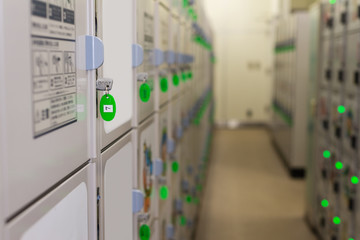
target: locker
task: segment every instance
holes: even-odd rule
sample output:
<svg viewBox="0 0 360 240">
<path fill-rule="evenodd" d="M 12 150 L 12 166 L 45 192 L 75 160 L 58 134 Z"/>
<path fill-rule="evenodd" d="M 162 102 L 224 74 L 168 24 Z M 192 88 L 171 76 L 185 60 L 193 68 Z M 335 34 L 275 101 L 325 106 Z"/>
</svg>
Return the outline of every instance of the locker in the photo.
<svg viewBox="0 0 360 240">
<path fill-rule="evenodd" d="M 169 88 L 172 73 L 171 68 L 169 68 L 169 64 L 173 64 L 175 60 L 175 53 L 172 51 L 170 51 L 170 44 L 169 40 L 170 36 L 170 30 L 171 20 L 170 9 L 162 2 L 157 2 L 156 5 L 156 34 L 157 39 L 156 44 L 156 49 L 159 53 L 163 55 L 163 60 L 161 64 L 160 60 L 157 64 L 158 70 L 156 78 L 157 78 L 156 87 L 156 100 L 155 107 L 158 111 L 168 100 L 170 96 L 169 92 Z"/>
<path fill-rule="evenodd" d="M 340 196 L 342 189 L 341 180 L 341 172 L 336 168 L 336 164 L 337 162 L 341 162 L 342 158 L 341 157 L 341 152 L 339 148 L 333 145 L 330 148 L 331 156 L 329 159 L 329 165 L 330 163 L 329 170 L 329 180 L 328 191 L 329 195 L 333 195 L 337 202 Z"/>
<path fill-rule="evenodd" d="M 329 1 L 324 0 L 322 3 L 322 34 L 324 38 L 329 38 L 331 35 L 333 31 L 334 27 L 334 6 L 329 3 Z"/>
<path fill-rule="evenodd" d="M 158 208 L 158 195 L 156 194 L 158 185 L 154 177 L 154 156 L 156 144 L 156 128 L 154 118 L 153 116 L 142 123 L 135 132 L 137 144 L 136 149 L 137 157 L 134 168 L 136 173 L 133 177 L 134 184 L 134 188 L 140 190 L 144 196 L 144 204 L 140 213 L 135 215 L 134 235 L 136 240 L 140 239 L 139 235 L 143 226 L 149 226 L 151 233 L 150 239 L 156 239 L 158 232 L 156 219 Z"/>
<path fill-rule="evenodd" d="M 358 152 L 358 146 L 359 124 L 359 115 L 358 106 L 359 108 L 358 102 L 359 100 L 356 93 L 356 95 L 346 95 L 345 98 L 345 102 L 344 104 L 346 111 L 344 114 L 344 131 L 345 129 L 344 138 L 344 144 L 343 144 L 345 152 L 352 155 L 354 157 L 356 156 L 356 152 Z"/>
<path fill-rule="evenodd" d="M 152 0 L 146 1 L 138 0 L 134 2 L 136 10 L 135 22 L 136 24 L 135 29 L 134 44 L 137 48 L 137 50 L 133 52 L 137 55 L 132 57 L 135 58 L 134 73 L 134 100 L 135 104 L 134 109 L 134 118 L 133 126 L 137 126 L 154 112 L 155 108 L 154 86 L 156 73 L 155 63 L 158 59 L 155 55 L 155 37 L 154 33 L 155 29 L 154 16 L 154 6 L 155 2 Z"/>
<path fill-rule="evenodd" d="M 345 32 L 345 26 L 347 25 L 348 17 L 348 0 L 337 0 L 336 4 L 332 4 L 334 5 L 334 32 L 335 36 L 339 36 L 344 34 Z"/>
<path fill-rule="evenodd" d="M 127 131 L 130 130 L 133 113 L 133 108 L 132 104 L 133 96 L 133 91 L 132 64 L 132 53 L 131 49 L 132 41 L 132 33 L 133 5 L 132 1 L 118 1 L 114 0 L 106 1 L 102 0 L 97 2 L 97 33 L 104 43 L 104 56 L 107 62 L 98 70 L 99 79 L 108 78 L 113 80 L 113 86 L 110 93 L 114 98 L 116 103 L 116 113 L 115 118 L 111 121 L 104 121 L 99 114 L 101 139 L 101 148 L 105 147 Z M 99 91 L 98 98 L 99 102 L 105 92 Z"/>
<path fill-rule="evenodd" d="M 174 12 L 172 12 L 171 20 L 170 35 L 170 48 L 175 54 L 175 63 L 171 65 L 172 73 L 170 87 L 170 98 L 172 99 L 178 95 L 179 91 L 179 86 L 181 83 L 181 72 L 180 68 L 181 60 L 182 60 L 181 55 L 182 55 L 180 46 L 181 38 L 181 34 L 182 34 L 180 26 L 180 19 L 178 15 Z"/>
<path fill-rule="evenodd" d="M 355 231 L 355 210 L 356 190 L 356 186 L 351 182 L 351 178 L 356 175 L 356 165 L 353 157 L 347 155 L 343 155 L 342 160 L 343 165 L 342 169 L 338 169 L 342 175 L 342 189 L 341 208 L 342 224 L 341 235 L 341 239 L 346 240 L 355 236 L 356 232 Z"/>
<path fill-rule="evenodd" d="M 348 16 L 347 14 L 348 20 L 348 30 L 351 31 L 359 30 L 360 26 L 360 16 L 359 11 L 360 1 L 358 0 L 348 0 Z"/>
<path fill-rule="evenodd" d="M 331 104 L 329 92 L 326 90 L 320 89 L 318 95 L 318 107 L 317 112 L 318 126 L 317 128 L 319 133 L 324 136 L 324 135 L 328 133 L 330 128 L 330 118 Z"/>
<path fill-rule="evenodd" d="M 332 89 L 336 91 L 340 91 L 344 86 L 345 80 L 345 57 L 346 51 L 344 43 L 344 38 L 342 37 L 338 37 L 333 39 L 334 43 L 333 41 L 334 47 L 333 63 L 332 70 L 332 74 L 334 74 L 332 84 Z"/>
<path fill-rule="evenodd" d="M 331 104 L 330 109 L 331 107 L 330 118 L 330 128 L 329 130 L 330 134 L 330 138 L 333 143 L 334 144 L 339 146 L 344 135 L 343 126 L 343 114 L 339 112 L 339 107 L 342 105 L 341 100 L 341 95 L 338 93 L 333 93 L 331 97 Z"/>
<path fill-rule="evenodd" d="M 52 190 L 39 200 L 9 222 L 5 227 L 5 234 L 9 240 L 17 239 L 26 240 L 31 240 L 35 239 L 40 240 L 57 239 L 61 240 L 66 239 L 88 239 L 97 240 L 96 223 L 96 187 L 95 178 L 96 174 L 95 169 L 95 164 L 91 163 L 83 167 L 79 171 Z"/>
<path fill-rule="evenodd" d="M 134 162 L 133 151 L 134 143 L 132 139 L 133 132 L 130 132 L 101 154 L 101 175 L 100 190 L 100 239 L 133 239 L 132 210 L 132 193 L 133 183 L 132 174 L 133 160 Z"/>
<path fill-rule="evenodd" d="M 359 60 L 360 54 L 360 49 L 359 34 L 357 33 L 349 33 L 347 36 L 347 40 L 346 61 L 346 83 L 345 81 L 346 87 L 345 89 L 347 93 L 357 94 L 355 93 L 357 93 L 359 89 L 360 79 L 359 67 L 360 59 Z"/>
<path fill-rule="evenodd" d="M 4 91 L 2 113 L 0 117 L 1 127 L 4 131 L 1 139 L 7 146 L 4 150 L 3 156 L 6 161 L 4 168 L 7 175 L 2 177 L 1 182 L 5 182 L 5 217 L 10 217 L 42 194 L 48 189 L 91 158 L 95 156 L 96 149 L 95 138 L 96 127 L 95 111 L 96 107 L 95 96 L 95 86 L 87 82 L 95 82 L 95 69 L 101 65 L 103 60 L 101 41 L 94 37 L 94 7 L 92 1 L 82 0 L 57 1 L 51 6 L 42 1 L 19 1 L 3 0 L 2 5 L 3 13 L 0 17 L 7 20 L 1 23 L 2 36 L 0 44 L 3 48 L 1 65 L 2 71 L 1 79 L 8 79 L 0 82 L 0 89 L 13 89 L 14 82 L 22 86 L 14 91 Z M 67 13 L 63 18 L 59 15 L 49 15 L 50 8 L 56 11 Z M 85 49 L 91 51 L 94 55 L 86 55 Z"/>
<path fill-rule="evenodd" d="M 324 239 L 330 240 L 337 239 L 342 239 L 340 238 L 341 234 L 340 233 L 341 229 L 341 225 L 339 224 L 334 223 L 334 221 L 337 222 L 340 220 L 342 223 L 342 217 L 340 214 L 340 209 L 337 203 L 337 201 L 335 197 L 330 197 L 329 200 L 330 203 L 328 208 L 327 209 L 327 218 L 326 222 L 328 222 L 327 228 L 327 232 Z M 331 204 L 334 203 L 335 201 L 335 204 Z"/>
</svg>

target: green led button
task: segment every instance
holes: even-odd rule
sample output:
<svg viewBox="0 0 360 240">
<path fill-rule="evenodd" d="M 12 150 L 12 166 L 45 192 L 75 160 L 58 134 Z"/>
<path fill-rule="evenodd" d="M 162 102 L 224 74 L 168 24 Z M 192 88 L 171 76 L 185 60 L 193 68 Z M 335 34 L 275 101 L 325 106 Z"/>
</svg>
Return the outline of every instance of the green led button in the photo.
<svg viewBox="0 0 360 240">
<path fill-rule="evenodd" d="M 184 81 L 184 83 L 187 79 L 187 75 L 184 71 L 182 74 L 182 81 Z"/>
<path fill-rule="evenodd" d="M 186 197 L 186 201 L 187 203 L 191 203 L 192 201 L 192 196 L 191 195 L 187 195 Z"/>
<path fill-rule="evenodd" d="M 162 79 L 161 77 L 160 83 L 160 87 L 161 91 L 165 93 L 166 92 L 168 91 L 168 82 L 167 78 L 163 77 Z"/>
<path fill-rule="evenodd" d="M 324 199 L 321 201 L 321 203 L 322 207 L 326 208 L 330 205 L 329 204 L 328 200 Z"/>
<path fill-rule="evenodd" d="M 161 187 L 160 188 L 159 193 L 160 197 L 162 200 L 166 200 L 168 197 L 169 191 L 167 186 L 163 186 Z"/>
<path fill-rule="evenodd" d="M 339 217 L 335 216 L 333 219 L 333 223 L 337 225 L 339 225 L 341 223 L 341 219 Z"/>
<path fill-rule="evenodd" d="M 343 167 L 343 163 L 339 162 L 335 162 L 337 163 L 335 165 L 336 169 L 341 170 Z"/>
<path fill-rule="evenodd" d="M 359 178 L 355 176 L 354 176 L 351 178 L 351 182 L 354 184 L 358 184 L 359 182 Z"/>
<path fill-rule="evenodd" d="M 145 224 L 141 226 L 139 230 L 139 234 L 140 240 L 149 240 L 151 235 L 151 231 L 149 226 Z"/>
<path fill-rule="evenodd" d="M 323 157 L 328 159 L 329 157 L 330 159 L 331 155 L 330 151 L 326 150 L 323 152 Z"/>
<path fill-rule="evenodd" d="M 174 76 L 173 74 L 173 85 L 177 87 L 179 85 L 180 81 L 179 77 L 176 73 Z"/>
<path fill-rule="evenodd" d="M 185 216 L 180 216 L 180 224 L 181 226 L 185 226 L 187 221 Z"/>
<path fill-rule="evenodd" d="M 338 1 L 336 0 L 329 0 L 330 5 L 331 4 L 334 4 Z"/>
<path fill-rule="evenodd" d="M 139 93 L 139 95 L 142 102 L 148 102 L 150 99 L 151 93 L 151 89 L 149 85 L 150 84 L 144 83 L 140 86 Z"/>
<path fill-rule="evenodd" d="M 112 121 L 114 118 L 116 114 L 116 105 L 115 100 L 113 96 L 109 94 L 104 94 L 106 95 L 103 95 L 100 101 L 100 114 L 104 121 Z"/>
<path fill-rule="evenodd" d="M 175 173 L 177 173 L 179 169 L 179 163 L 176 161 L 175 160 L 172 164 L 172 171 Z"/>
<path fill-rule="evenodd" d="M 338 105 L 338 111 L 341 115 L 342 114 L 346 112 L 346 108 L 344 106 L 340 105 L 339 107 Z"/>
</svg>

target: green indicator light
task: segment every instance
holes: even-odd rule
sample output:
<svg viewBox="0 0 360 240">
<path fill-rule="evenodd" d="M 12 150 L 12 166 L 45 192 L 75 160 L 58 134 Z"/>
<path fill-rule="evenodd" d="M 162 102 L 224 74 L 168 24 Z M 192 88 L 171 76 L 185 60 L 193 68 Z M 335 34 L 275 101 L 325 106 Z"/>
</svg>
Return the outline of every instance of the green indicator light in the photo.
<svg viewBox="0 0 360 240">
<path fill-rule="evenodd" d="M 330 151 L 326 150 L 323 152 L 323 157 L 326 158 L 330 158 L 331 156 L 331 155 Z"/>
<path fill-rule="evenodd" d="M 159 193 L 160 197 L 162 200 L 166 200 L 168 197 L 169 191 L 167 186 L 163 186 L 161 187 L 160 188 Z"/>
<path fill-rule="evenodd" d="M 199 200 L 196 196 L 196 198 L 194 198 L 194 204 L 198 205 L 199 204 Z"/>
<path fill-rule="evenodd" d="M 191 203 L 192 201 L 192 196 L 191 195 L 187 195 L 186 197 L 186 201 L 187 203 Z"/>
<path fill-rule="evenodd" d="M 175 173 L 177 173 L 179 169 L 179 163 L 176 161 L 175 160 L 172 164 L 172 171 Z"/>
<path fill-rule="evenodd" d="M 187 75 L 184 71 L 182 74 L 182 81 L 184 81 L 185 82 L 187 78 Z"/>
<path fill-rule="evenodd" d="M 350 238 L 347 240 L 354 240 L 354 238 Z"/>
<path fill-rule="evenodd" d="M 180 224 L 181 226 L 185 226 L 187 221 L 185 217 L 186 216 L 181 216 L 180 219 Z"/>
<path fill-rule="evenodd" d="M 337 225 L 339 225 L 341 223 L 341 219 L 340 218 L 336 216 L 336 217 L 333 218 L 333 223 Z"/>
<path fill-rule="evenodd" d="M 151 235 L 151 231 L 149 226 L 145 224 L 141 226 L 139 230 L 139 234 L 140 240 L 149 240 Z"/>
<path fill-rule="evenodd" d="M 180 81 L 179 76 L 175 74 L 173 77 L 173 82 L 174 86 L 178 87 L 177 86 L 179 85 Z"/>
<path fill-rule="evenodd" d="M 340 162 L 336 162 L 335 167 L 337 168 L 335 169 L 341 170 L 343 168 L 343 164 Z"/>
<path fill-rule="evenodd" d="M 329 0 L 330 5 L 331 4 L 334 4 L 338 1 L 336 0 Z"/>
<path fill-rule="evenodd" d="M 321 201 L 321 203 L 322 207 L 326 208 L 330 205 L 329 204 L 328 200 L 324 199 Z"/>
<path fill-rule="evenodd" d="M 166 91 L 167 93 L 168 87 L 168 82 L 167 78 L 162 78 L 160 81 L 160 87 L 161 91 L 165 93 Z"/>
<path fill-rule="evenodd" d="M 139 93 L 139 95 L 142 102 L 147 102 L 150 100 L 151 90 L 151 89 L 149 85 L 150 84 L 144 83 L 140 86 Z"/>
<path fill-rule="evenodd" d="M 192 79 L 192 72 L 188 72 L 187 77 L 188 79 Z"/>
<path fill-rule="evenodd" d="M 354 176 L 351 178 L 351 182 L 354 184 L 358 184 L 359 182 L 359 181 L 358 177 Z"/>
<path fill-rule="evenodd" d="M 345 113 L 346 109 L 344 106 L 340 105 L 339 107 L 338 105 L 338 112 L 341 114 Z"/>
</svg>

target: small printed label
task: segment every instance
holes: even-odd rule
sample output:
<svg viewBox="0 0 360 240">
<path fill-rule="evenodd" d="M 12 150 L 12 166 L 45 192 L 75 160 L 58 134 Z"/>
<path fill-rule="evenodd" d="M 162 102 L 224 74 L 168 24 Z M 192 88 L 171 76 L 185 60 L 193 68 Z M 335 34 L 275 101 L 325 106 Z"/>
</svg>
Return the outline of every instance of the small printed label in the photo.
<svg viewBox="0 0 360 240">
<path fill-rule="evenodd" d="M 113 111 L 113 106 L 111 105 L 104 105 L 104 112 L 107 113 L 112 113 Z"/>
</svg>

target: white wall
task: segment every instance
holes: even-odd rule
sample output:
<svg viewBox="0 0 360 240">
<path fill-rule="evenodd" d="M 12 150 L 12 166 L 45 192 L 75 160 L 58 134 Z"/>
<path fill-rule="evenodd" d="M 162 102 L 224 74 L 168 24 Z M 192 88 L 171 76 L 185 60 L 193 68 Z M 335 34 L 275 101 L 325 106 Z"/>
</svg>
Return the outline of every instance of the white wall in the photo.
<svg viewBox="0 0 360 240">
<path fill-rule="evenodd" d="M 205 9 L 213 28 L 215 39 L 215 47 L 217 62 L 215 68 L 215 93 L 217 104 L 216 123 L 222 123 L 234 120 L 242 123 L 255 122 L 266 122 L 270 120 L 270 110 L 272 95 L 272 89 L 273 83 L 272 79 L 273 59 L 273 24 L 271 24 L 271 20 L 274 15 L 279 12 L 278 8 L 282 5 L 276 0 L 228 0 L 224 1 L 214 0 L 203 0 Z M 251 70 L 248 65 L 252 63 L 259 64 L 259 68 Z M 253 112 L 252 118 L 247 116 L 248 109 Z"/>
</svg>

